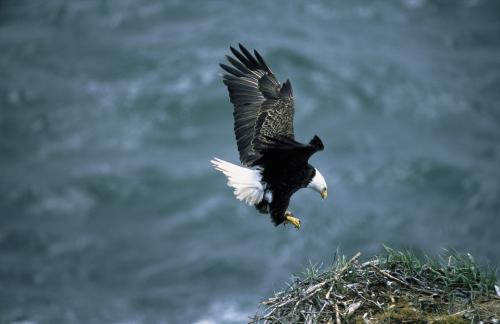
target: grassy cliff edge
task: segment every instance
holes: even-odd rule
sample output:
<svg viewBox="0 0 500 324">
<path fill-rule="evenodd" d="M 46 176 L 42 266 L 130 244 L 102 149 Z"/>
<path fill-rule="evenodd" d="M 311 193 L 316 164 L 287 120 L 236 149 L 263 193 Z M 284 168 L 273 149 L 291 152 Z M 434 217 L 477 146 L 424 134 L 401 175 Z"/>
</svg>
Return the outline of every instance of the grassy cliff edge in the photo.
<svg viewBox="0 0 500 324">
<path fill-rule="evenodd" d="M 329 269 L 322 271 L 317 266 L 309 266 L 301 276 L 294 277 L 287 289 L 262 302 L 260 310 L 250 323 L 424 323 L 498 323 L 500 316 L 500 290 L 497 283 L 496 270 L 478 266 L 470 254 L 461 254 L 449 251 L 437 258 L 420 258 L 408 251 L 398 251 L 385 246 L 385 253 L 369 261 L 359 262 L 360 252 L 351 258 L 339 257 Z"/>
</svg>

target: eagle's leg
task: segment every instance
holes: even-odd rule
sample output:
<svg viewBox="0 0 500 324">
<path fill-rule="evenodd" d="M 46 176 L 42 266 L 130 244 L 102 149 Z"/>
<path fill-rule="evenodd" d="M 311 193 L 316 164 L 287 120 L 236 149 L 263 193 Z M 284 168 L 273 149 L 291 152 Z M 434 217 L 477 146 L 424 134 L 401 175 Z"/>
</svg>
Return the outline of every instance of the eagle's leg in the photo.
<svg viewBox="0 0 500 324">
<path fill-rule="evenodd" d="M 300 227 L 301 223 L 299 218 L 294 217 L 292 213 L 291 212 L 287 210 L 285 213 L 285 224 L 287 223 L 291 223 L 295 228 L 300 229 Z"/>
</svg>

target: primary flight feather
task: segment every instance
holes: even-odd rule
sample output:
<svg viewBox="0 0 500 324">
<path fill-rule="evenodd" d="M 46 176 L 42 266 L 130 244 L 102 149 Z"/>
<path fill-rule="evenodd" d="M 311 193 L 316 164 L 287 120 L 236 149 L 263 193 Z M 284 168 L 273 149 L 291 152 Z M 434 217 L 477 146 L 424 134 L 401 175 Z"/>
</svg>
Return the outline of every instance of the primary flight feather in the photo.
<svg viewBox="0 0 500 324">
<path fill-rule="evenodd" d="M 219 64 L 224 71 L 222 78 L 228 89 L 230 100 L 234 107 L 234 128 L 240 159 L 243 167 L 215 158 L 211 161 L 215 168 L 227 176 L 229 186 L 233 188 L 236 198 L 254 206 L 260 213 L 269 213 L 274 224 L 290 223 L 299 229 L 301 221 L 287 210 L 291 196 L 299 189 L 309 187 L 319 192 L 324 200 L 327 195 L 327 185 L 321 173 L 307 162 L 315 152 L 325 149 L 321 140 L 316 134 L 307 145 L 295 141 L 293 125 L 294 111 L 293 91 L 289 79 L 281 85 L 260 54 L 255 49 L 253 55 L 239 43 L 239 51 L 231 46 L 230 49 L 234 57 L 226 56 L 230 65 Z"/>
</svg>

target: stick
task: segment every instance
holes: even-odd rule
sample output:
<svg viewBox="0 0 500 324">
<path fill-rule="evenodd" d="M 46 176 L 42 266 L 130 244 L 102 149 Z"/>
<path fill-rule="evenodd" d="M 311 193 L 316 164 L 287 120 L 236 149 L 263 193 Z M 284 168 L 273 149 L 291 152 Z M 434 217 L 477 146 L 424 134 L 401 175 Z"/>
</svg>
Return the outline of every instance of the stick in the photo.
<svg viewBox="0 0 500 324">
<path fill-rule="evenodd" d="M 432 295 L 435 293 L 433 292 L 428 290 L 415 287 L 414 287 L 410 284 L 396 277 L 395 277 L 388 273 L 384 272 L 381 270 L 376 266 L 372 264 L 369 264 L 369 266 L 376 270 L 379 273 L 389 279 L 395 281 L 408 288 L 413 289 L 420 292 Z"/>
<path fill-rule="evenodd" d="M 337 302 L 335 304 L 336 320 L 336 324 L 341 324 L 340 315 L 340 314 Z"/>
</svg>

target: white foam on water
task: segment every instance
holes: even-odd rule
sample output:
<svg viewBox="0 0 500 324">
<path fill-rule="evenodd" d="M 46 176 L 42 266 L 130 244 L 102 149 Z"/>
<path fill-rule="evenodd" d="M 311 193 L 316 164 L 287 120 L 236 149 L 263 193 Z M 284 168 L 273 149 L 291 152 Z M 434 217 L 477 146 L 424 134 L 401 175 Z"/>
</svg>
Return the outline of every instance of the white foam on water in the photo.
<svg viewBox="0 0 500 324">
<path fill-rule="evenodd" d="M 194 322 L 196 324 L 216 324 L 245 323 L 249 321 L 249 310 L 245 310 L 240 306 L 233 302 L 225 302 L 217 301 L 210 306 L 207 314 L 203 316 L 199 319 Z"/>
<path fill-rule="evenodd" d="M 47 213 L 63 214 L 68 215 L 82 215 L 88 212 L 95 204 L 95 200 L 88 194 L 84 191 L 77 188 L 70 188 L 60 192 L 53 191 L 43 194 L 38 203 L 31 207 L 31 212 L 35 214 L 40 215 Z"/>
</svg>

